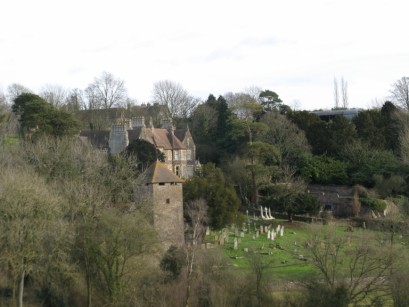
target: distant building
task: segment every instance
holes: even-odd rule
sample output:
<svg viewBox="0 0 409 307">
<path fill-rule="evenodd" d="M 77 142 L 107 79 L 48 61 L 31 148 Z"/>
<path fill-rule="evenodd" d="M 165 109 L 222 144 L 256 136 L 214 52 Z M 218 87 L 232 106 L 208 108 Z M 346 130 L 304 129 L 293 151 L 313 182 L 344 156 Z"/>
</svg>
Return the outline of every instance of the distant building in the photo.
<svg viewBox="0 0 409 307">
<path fill-rule="evenodd" d="M 328 110 L 312 111 L 311 113 L 315 114 L 321 118 L 322 120 L 327 121 L 327 122 L 332 120 L 336 117 L 339 116 L 343 116 L 347 119 L 350 120 L 356 116 L 357 116 L 360 110 L 355 108 L 351 109 L 346 109 Z"/>
<path fill-rule="evenodd" d="M 128 121 L 124 120 L 118 124 L 113 124 L 110 131 L 106 130 L 102 131 L 84 131 L 80 133 L 81 137 L 88 139 L 93 146 L 103 151 L 106 151 L 112 154 L 117 154 L 125 150 L 129 143 L 137 139 L 142 139 L 152 144 L 159 150 L 164 153 L 166 167 L 180 177 L 185 178 L 191 178 L 197 165 L 196 156 L 196 147 L 189 129 L 175 129 L 171 119 L 162 120 L 162 128 L 155 128 L 151 120 L 148 128 L 145 124 L 145 118 L 141 116 Z"/>
<path fill-rule="evenodd" d="M 171 245 L 180 246 L 184 244 L 184 229 L 183 206 L 183 196 L 182 185 L 184 181 L 169 170 L 167 166 L 160 162 L 154 162 L 139 178 L 140 185 L 136 195 L 136 202 L 141 203 L 145 202 L 149 207 L 151 211 L 150 217 L 156 231 L 165 249 L 169 248 Z"/>
</svg>

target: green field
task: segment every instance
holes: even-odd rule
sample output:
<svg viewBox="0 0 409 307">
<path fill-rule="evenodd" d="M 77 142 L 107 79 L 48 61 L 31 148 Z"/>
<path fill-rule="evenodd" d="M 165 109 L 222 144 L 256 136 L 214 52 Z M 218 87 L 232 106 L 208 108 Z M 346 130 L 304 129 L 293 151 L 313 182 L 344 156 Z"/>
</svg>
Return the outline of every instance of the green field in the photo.
<svg viewBox="0 0 409 307">
<path fill-rule="evenodd" d="M 206 242 L 213 244 L 215 248 L 221 248 L 223 252 L 228 258 L 231 266 L 245 274 L 251 265 L 251 258 L 256 254 L 261 256 L 262 261 L 266 266 L 269 274 L 273 280 L 291 281 L 296 282 L 312 276 L 317 273 L 311 262 L 309 260 L 308 253 L 305 247 L 306 241 L 312 237 L 314 233 L 327 231 L 329 227 L 338 234 L 350 239 L 352 243 L 365 231 L 377 235 L 380 241 L 390 239 L 390 233 L 378 233 L 356 227 L 351 230 L 346 226 L 331 226 L 316 224 L 309 224 L 301 222 L 294 222 L 290 223 L 285 220 L 274 220 L 270 222 L 256 222 L 251 224 L 250 231 L 244 232 L 244 237 L 240 238 L 241 227 L 238 227 L 238 238 L 240 241 L 236 250 L 234 248 L 234 239 L 237 233 L 234 226 L 225 230 L 228 234 L 228 242 L 221 244 L 214 239 L 220 238 L 222 231 L 212 231 L 206 238 Z M 258 237 L 254 239 L 255 229 L 259 229 L 261 225 L 266 226 L 270 225 L 272 229 L 276 229 L 277 225 L 283 225 L 285 230 L 283 237 L 277 236 L 275 240 L 267 239 L 267 233 L 261 233 Z M 395 233 L 395 242 L 404 245 L 406 238 Z M 304 260 L 301 260 L 301 254 Z"/>
</svg>

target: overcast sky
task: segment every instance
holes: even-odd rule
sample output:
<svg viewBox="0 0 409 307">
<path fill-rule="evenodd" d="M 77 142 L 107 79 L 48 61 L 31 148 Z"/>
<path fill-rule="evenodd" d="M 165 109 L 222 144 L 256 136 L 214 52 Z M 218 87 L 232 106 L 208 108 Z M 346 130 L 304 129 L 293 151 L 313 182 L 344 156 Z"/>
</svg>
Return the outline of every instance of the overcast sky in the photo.
<svg viewBox="0 0 409 307">
<path fill-rule="evenodd" d="M 348 83 L 349 107 L 371 107 L 375 98 L 381 101 L 388 95 L 392 84 L 401 77 L 409 75 L 408 0 L 325 0 L 249 1 L 209 0 L 205 1 L 185 0 L 132 0 L 2 0 L 0 22 L 0 90 L 5 91 L 10 83 L 19 83 L 37 92 L 46 84 L 56 84 L 69 88 L 83 89 L 105 70 L 126 81 L 130 97 L 141 103 L 151 101 L 153 83 L 162 80 L 170 80 L 179 83 L 192 95 L 205 100 L 210 93 L 216 96 L 231 92 L 241 92 L 250 87 L 255 86 L 277 92 L 286 104 L 302 109 L 330 108 L 334 106 L 334 78 L 344 78 Z"/>
</svg>

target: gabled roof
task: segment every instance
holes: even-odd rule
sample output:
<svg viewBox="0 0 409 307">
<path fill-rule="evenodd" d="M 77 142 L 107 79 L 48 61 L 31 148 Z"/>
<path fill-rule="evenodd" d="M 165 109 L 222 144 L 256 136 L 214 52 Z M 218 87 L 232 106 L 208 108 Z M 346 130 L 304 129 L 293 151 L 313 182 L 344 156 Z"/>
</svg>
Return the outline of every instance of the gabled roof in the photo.
<svg viewBox="0 0 409 307">
<path fill-rule="evenodd" d="M 147 184 L 148 183 L 183 183 L 184 181 L 167 168 L 164 164 L 158 161 L 157 161 L 151 165 L 141 176 L 142 182 L 143 183 Z"/>
<path fill-rule="evenodd" d="M 138 127 L 131 130 L 128 130 L 128 134 L 129 142 L 131 142 L 136 139 L 140 138 L 149 142 L 157 147 L 165 149 L 185 149 L 186 147 L 182 144 L 181 140 L 178 139 L 176 135 L 172 135 L 167 129 L 161 128 L 153 128 L 155 129 Z"/>
</svg>

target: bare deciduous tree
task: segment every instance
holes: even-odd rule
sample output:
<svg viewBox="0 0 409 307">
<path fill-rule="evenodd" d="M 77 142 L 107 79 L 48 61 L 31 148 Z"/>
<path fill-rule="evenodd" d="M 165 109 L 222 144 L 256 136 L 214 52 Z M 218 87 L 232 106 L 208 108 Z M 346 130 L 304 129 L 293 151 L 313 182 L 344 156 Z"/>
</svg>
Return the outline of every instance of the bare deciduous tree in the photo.
<svg viewBox="0 0 409 307">
<path fill-rule="evenodd" d="M 77 88 L 76 88 L 69 91 L 68 96 L 66 100 L 66 105 L 68 110 L 75 111 L 82 109 L 86 109 L 86 105 L 84 99 L 84 94 L 82 90 Z"/>
<path fill-rule="evenodd" d="M 14 168 L 8 169 L 2 168 L 2 172 L 0 178 L 0 246 L 1 252 L 0 259 L 0 263 L 8 267 L 8 270 L 12 277 L 13 283 L 12 290 L 14 300 L 18 292 L 18 306 L 23 306 L 24 282 L 26 276 L 32 272 L 41 269 L 38 265 L 40 260 L 44 255 L 43 244 L 44 246 L 46 236 L 52 232 L 53 225 L 61 216 L 60 205 L 60 199 L 54 195 L 46 184 L 44 180 L 32 172 L 27 169 L 18 171 Z"/>
<path fill-rule="evenodd" d="M 319 271 L 321 280 L 315 280 L 312 285 L 316 288 L 320 287 L 331 295 L 335 295 L 341 291 L 345 301 L 356 305 L 367 300 L 378 300 L 390 293 L 387 278 L 394 263 L 395 256 L 394 249 L 389 246 L 381 246 L 370 233 L 364 232 L 358 237 L 337 234 L 333 228 L 323 232 L 321 227 L 313 235 L 311 239 L 306 242 L 306 248 L 312 263 Z"/>
<path fill-rule="evenodd" d="M 334 93 L 335 109 L 341 108 L 340 107 L 345 109 L 348 108 L 348 84 L 346 80 L 342 77 L 341 80 L 341 92 L 342 106 L 340 106 L 340 98 L 338 86 L 338 81 L 335 77 L 334 80 Z"/>
<path fill-rule="evenodd" d="M 348 109 L 348 84 L 346 80 L 342 77 L 341 82 L 342 101 L 342 107 L 346 109 L 347 107 Z"/>
<path fill-rule="evenodd" d="M 401 79 L 396 81 L 392 86 L 392 87 L 391 91 L 390 89 L 391 97 L 394 103 L 407 110 L 409 110 L 409 77 L 402 77 Z"/>
<path fill-rule="evenodd" d="M 199 100 L 190 95 L 179 83 L 174 82 L 167 80 L 162 80 L 164 81 L 159 81 L 154 84 L 153 93 L 153 97 L 154 101 L 160 104 L 167 105 L 169 109 L 171 116 L 174 117 L 187 118 L 192 112 L 196 106 L 199 102 Z"/>
<path fill-rule="evenodd" d="M 190 306 L 189 305 L 190 294 L 191 286 L 191 281 L 196 259 L 195 260 L 197 245 L 200 244 L 205 234 L 205 225 L 207 222 L 207 210 L 208 208 L 205 199 L 198 199 L 187 204 L 186 213 L 189 220 L 189 231 L 191 235 L 191 246 L 186 248 L 186 283 L 187 281 L 186 290 L 186 307 Z"/>
<path fill-rule="evenodd" d="M 41 88 L 40 92 L 40 96 L 46 100 L 48 102 L 54 106 L 58 108 L 64 105 L 65 104 L 68 97 L 68 90 L 61 86 L 56 84 L 46 84 Z"/>
<path fill-rule="evenodd" d="M 252 103 L 256 104 L 258 103 L 258 99 L 247 93 L 235 93 L 229 92 L 224 95 L 224 97 L 230 109 L 231 108 L 239 117 L 241 113 L 240 113 L 243 107 L 246 103 Z"/>
<path fill-rule="evenodd" d="M 111 108 L 115 106 L 124 106 L 127 101 L 127 90 L 125 86 L 125 81 L 117 78 L 112 74 L 107 72 L 103 72 L 100 77 L 94 79 L 93 83 L 89 84 L 85 91 L 88 101 L 88 109 L 93 109 L 102 108 L 107 109 Z"/>
<path fill-rule="evenodd" d="M 335 107 L 336 109 L 339 108 L 339 95 L 338 86 L 338 82 L 336 78 L 334 78 L 334 97 Z"/>
<path fill-rule="evenodd" d="M 262 122 L 268 126 L 268 130 L 261 136 L 261 140 L 268 143 L 279 147 L 283 162 L 291 164 L 299 159 L 303 153 L 311 151 L 304 131 L 300 129 L 285 116 L 277 112 L 266 112 L 261 119 Z"/>
<path fill-rule="evenodd" d="M 32 93 L 32 91 L 26 87 L 20 84 L 14 83 L 7 87 L 7 95 L 8 101 L 11 105 L 12 104 L 15 98 L 23 93 Z"/>
<path fill-rule="evenodd" d="M 262 89 L 262 88 L 255 86 L 250 86 L 244 90 L 245 93 L 251 96 L 254 100 L 259 102 L 260 104 L 260 95 L 263 90 Z"/>
</svg>

